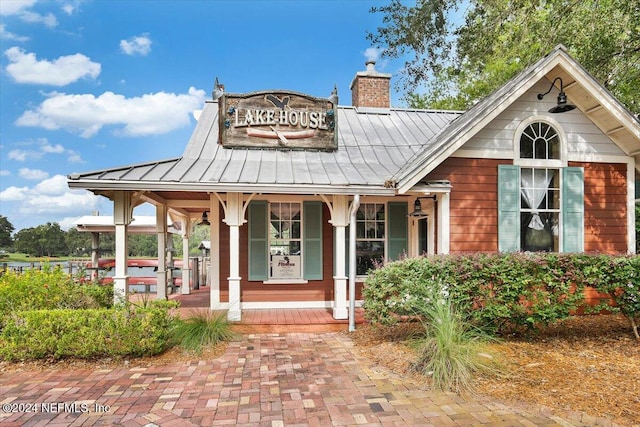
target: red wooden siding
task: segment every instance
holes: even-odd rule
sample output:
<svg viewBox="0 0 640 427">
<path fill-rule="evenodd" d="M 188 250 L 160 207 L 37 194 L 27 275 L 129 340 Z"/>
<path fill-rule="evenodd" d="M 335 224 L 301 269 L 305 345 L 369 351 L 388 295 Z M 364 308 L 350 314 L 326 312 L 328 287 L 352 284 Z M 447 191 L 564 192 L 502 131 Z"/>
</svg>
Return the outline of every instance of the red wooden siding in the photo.
<svg viewBox="0 0 640 427">
<path fill-rule="evenodd" d="M 497 178 L 499 164 L 512 164 L 510 160 L 479 159 L 461 158 L 449 158 L 427 176 L 425 180 L 450 180 L 452 187 L 450 202 L 450 253 L 457 253 L 481 251 L 482 252 L 498 252 L 498 227 Z"/>
<path fill-rule="evenodd" d="M 477 251 L 490 252 L 497 252 L 497 168 L 499 164 L 512 164 L 509 160 L 449 158 L 425 178 L 429 180 L 443 179 L 451 181 L 452 187 L 450 206 L 451 218 L 450 253 L 456 253 Z M 584 167 L 585 213 L 585 252 L 623 253 L 627 251 L 627 230 L 626 223 L 627 207 L 626 164 L 585 163 L 569 162 L 569 166 Z"/>
<path fill-rule="evenodd" d="M 627 205 L 626 164 L 588 163 L 569 162 L 569 166 L 584 167 L 585 215 L 585 252 L 622 253 L 627 252 Z"/>
</svg>

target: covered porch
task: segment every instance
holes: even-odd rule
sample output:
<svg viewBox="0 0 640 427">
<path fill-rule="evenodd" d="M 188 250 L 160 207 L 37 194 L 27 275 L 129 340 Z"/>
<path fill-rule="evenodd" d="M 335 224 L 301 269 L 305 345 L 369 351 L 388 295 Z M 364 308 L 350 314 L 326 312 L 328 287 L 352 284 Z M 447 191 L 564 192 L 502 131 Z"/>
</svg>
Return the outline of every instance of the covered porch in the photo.
<svg viewBox="0 0 640 427">
<path fill-rule="evenodd" d="M 330 308 L 287 308 L 285 309 L 243 309 L 241 321 L 232 323 L 234 331 L 242 333 L 279 333 L 296 332 L 309 333 L 336 332 L 348 330 L 348 319 L 335 319 Z M 192 291 L 189 295 L 177 294 L 169 296 L 169 300 L 175 300 L 181 302 L 177 312 L 183 318 L 189 317 L 193 312 L 201 310 L 209 310 L 209 287 L 205 287 Z M 357 327 L 366 323 L 363 308 L 357 307 L 355 311 L 355 323 Z"/>
</svg>

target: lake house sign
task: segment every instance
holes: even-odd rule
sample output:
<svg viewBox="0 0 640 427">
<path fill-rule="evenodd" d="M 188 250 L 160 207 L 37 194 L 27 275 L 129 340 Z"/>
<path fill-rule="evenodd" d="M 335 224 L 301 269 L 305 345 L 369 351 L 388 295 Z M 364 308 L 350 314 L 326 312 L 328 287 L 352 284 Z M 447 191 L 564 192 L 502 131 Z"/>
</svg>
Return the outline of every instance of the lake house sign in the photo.
<svg viewBox="0 0 640 427">
<path fill-rule="evenodd" d="M 330 98 L 326 99 L 312 97 L 304 94 L 288 91 L 263 91 L 244 94 L 230 94 L 222 93 L 218 99 L 219 111 L 220 143 L 225 147 L 288 149 L 302 149 L 332 151 L 337 149 L 337 95 L 335 89 Z"/>
</svg>

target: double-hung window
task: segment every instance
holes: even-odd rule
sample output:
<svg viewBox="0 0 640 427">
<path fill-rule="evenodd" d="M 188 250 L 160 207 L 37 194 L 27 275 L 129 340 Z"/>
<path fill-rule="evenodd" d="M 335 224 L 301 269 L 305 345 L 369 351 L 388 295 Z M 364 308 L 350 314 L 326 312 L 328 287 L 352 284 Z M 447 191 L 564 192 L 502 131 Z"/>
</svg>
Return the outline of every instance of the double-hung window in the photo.
<svg viewBox="0 0 640 427">
<path fill-rule="evenodd" d="M 366 275 L 370 269 L 374 268 L 376 264 L 381 264 L 387 260 L 396 260 L 406 255 L 408 244 L 408 224 L 407 220 L 408 206 L 406 201 L 400 202 L 374 203 L 362 203 L 359 207 L 356 217 L 356 275 Z"/>
<path fill-rule="evenodd" d="M 249 281 L 290 281 L 294 283 L 309 280 L 321 280 L 323 276 L 323 253 L 322 236 L 323 222 L 322 203 L 317 201 L 277 201 L 257 200 L 250 203 L 248 209 L 248 271 Z"/>
<path fill-rule="evenodd" d="M 520 133 L 516 142 L 519 146 L 518 155 L 513 165 L 500 165 L 498 173 L 499 237 L 499 251 L 510 251 L 578 252 L 583 250 L 584 240 L 583 233 L 583 169 L 575 167 L 567 167 L 562 151 L 563 142 L 557 130 L 551 125 L 543 121 L 533 121 L 525 126 Z"/>
<path fill-rule="evenodd" d="M 279 279 L 285 278 L 290 279 L 298 279 L 302 278 L 301 264 L 302 252 L 301 203 L 283 202 L 273 202 L 269 203 L 270 217 L 269 240 L 270 266 L 270 278 Z"/>
<path fill-rule="evenodd" d="M 385 204 L 377 203 L 366 203 L 361 204 L 356 215 L 356 275 L 366 275 L 368 270 L 372 269 L 376 263 L 382 263 L 385 258 Z"/>
</svg>

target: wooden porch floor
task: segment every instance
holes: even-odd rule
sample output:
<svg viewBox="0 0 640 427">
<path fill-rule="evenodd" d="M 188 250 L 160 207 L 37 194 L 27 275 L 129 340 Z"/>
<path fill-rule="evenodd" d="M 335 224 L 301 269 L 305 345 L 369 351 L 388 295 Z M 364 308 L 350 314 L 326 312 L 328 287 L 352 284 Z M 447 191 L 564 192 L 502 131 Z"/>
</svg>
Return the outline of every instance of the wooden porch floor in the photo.
<svg viewBox="0 0 640 427">
<path fill-rule="evenodd" d="M 323 309 L 292 308 L 292 309 L 243 309 L 241 322 L 233 322 L 233 329 L 240 333 L 275 333 L 298 332 L 335 332 L 348 330 L 348 320 L 337 320 L 333 318 L 331 309 Z M 169 299 L 180 301 L 179 313 L 183 317 L 187 317 L 194 311 L 209 308 L 209 288 L 205 287 L 194 291 L 188 295 L 175 294 L 169 295 Z M 356 308 L 355 316 L 356 327 L 365 323 L 363 308 Z"/>
</svg>

